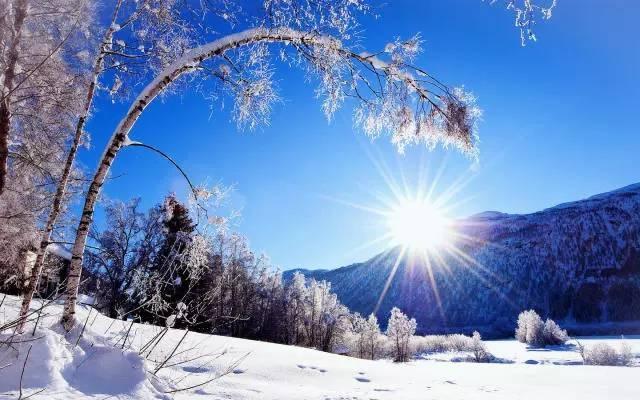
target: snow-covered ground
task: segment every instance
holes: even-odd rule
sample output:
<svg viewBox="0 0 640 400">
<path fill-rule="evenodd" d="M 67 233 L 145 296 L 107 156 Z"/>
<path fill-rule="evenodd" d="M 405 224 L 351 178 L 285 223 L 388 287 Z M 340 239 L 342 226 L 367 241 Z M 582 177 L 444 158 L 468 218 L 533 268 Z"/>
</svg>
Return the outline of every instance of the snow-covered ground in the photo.
<svg viewBox="0 0 640 400">
<path fill-rule="evenodd" d="M 30 331 L 14 341 L 13 350 L 4 345 L 0 351 L 0 398 L 16 398 L 22 369 L 29 346 L 33 345 L 26 365 L 22 384 L 24 396 L 45 389 L 33 398 L 62 399 L 160 399 L 165 398 L 188 399 L 316 399 L 320 400 L 349 399 L 557 399 L 640 399 L 640 368 L 570 365 L 580 360 L 579 356 L 568 347 L 552 350 L 532 350 L 514 341 L 487 341 L 490 351 L 497 357 L 515 362 L 500 364 L 479 364 L 459 362 L 437 362 L 452 355 L 437 355 L 404 364 L 395 364 L 389 361 L 368 361 L 301 348 L 190 332 L 161 370 L 154 376 L 152 372 L 173 351 L 185 332 L 180 330 L 170 330 L 146 360 L 138 351 L 162 328 L 134 324 L 123 350 L 123 339 L 131 323 L 112 320 L 94 312 L 87 318 L 89 307 L 81 306 L 78 315 L 80 322 L 87 321 L 87 326 L 79 345 L 75 346 L 78 330 L 66 336 L 55 325 L 61 311 L 61 305 L 53 305 L 44 310 L 47 315 L 33 338 Z M 16 315 L 19 299 L 8 296 L 0 311 L 0 322 L 11 320 Z M 625 338 L 632 345 L 636 358 L 640 353 L 640 338 Z M 198 385 L 212 379 L 210 383 L 174 393 L 166 392 Z M 599 340 L 617 342 L 621 339 L 583 339 L 590 344 Z"/>
<path fill-rule="evenodd" d="M 542 365 L 582 365 L 583 361 L 578 351 L 577 343 L 572 339 L 562 346 L 549 346 L 545 348 L 531 348 L 515 340 L 499 340 L 485 341 L 489 351 L 495 358 L 495 363 Z M 624 336 L 580 337 L 576 339 L 584 346 L 588 348 L 597 343 L 606 343 L 618 350 L 621 343 L 626 342 L 631 346 L 634 356 L 634 366 L 640 366 L 640 336 Z M 452 361 L 457 362 L 468 358 L 470 354 L 466 353 L 447 352 L 449 353 L 435 353 L 422 355 L 420 360 L 437 361 Z"/>
</svg>

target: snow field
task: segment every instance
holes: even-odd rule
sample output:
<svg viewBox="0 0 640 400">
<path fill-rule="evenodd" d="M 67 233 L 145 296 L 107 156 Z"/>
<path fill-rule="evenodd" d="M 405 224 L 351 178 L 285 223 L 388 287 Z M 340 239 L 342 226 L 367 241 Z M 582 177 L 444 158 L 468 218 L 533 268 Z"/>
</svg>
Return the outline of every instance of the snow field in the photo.
<svg viewBox="0 0 640 400">
<path fill-rule="evenodd" d="M 480 364 L 461 362 L 437 362 L 453 358 L 454 354 L 426 355 L 426 359 L 400 364 L 386 360 L 372 361 L 341 356 L 304 348 L 189 332 L 171 329 L 162 338 L 158 345 L 140 355 L 140 351 L 163 328 L 112 320 L 81 305 L 78 314 L 79 326 L 66 337 L 56 323 L 62 310 L 61 305 L 57 304 L 46 308 L 35 336 L 31 336 L 32 323 L 24 335 L 14 339 L 13 348 L 2 347 L 0 353 L 0 391 L 0 399 L 17 398 L 20 376 L 28 348 L 32 346 L 23 379 L 24 396 L 43 390 L 32 398 L 75 399 L 274 399 L 362 400 L 367 399 L 555 399 L 640 399 L 639 368 L 571 365 L 580 358 L 571 348 L 535 350 L 515 341 L 487 341 L 488 348 L 496 356 L 514 362 L 501 364 Z M 0 323 L 15 318 L 20 299 L 8 296 L 0 312 Z M 640 351 L 640 338 L 626 338 L 637 358 Z M 603 341 L 616 345 L 621 339 L 596 338 L 581 340 L 587 344 Z M 79 331 L 86 320 L 87 326 L 78 344 L 74 347 Z M 164 367 L 154 376 L 153 371 L 164 362 Z M 2 332 L 2 340 L 7 340 L 9 332 Z"/>
</svg>

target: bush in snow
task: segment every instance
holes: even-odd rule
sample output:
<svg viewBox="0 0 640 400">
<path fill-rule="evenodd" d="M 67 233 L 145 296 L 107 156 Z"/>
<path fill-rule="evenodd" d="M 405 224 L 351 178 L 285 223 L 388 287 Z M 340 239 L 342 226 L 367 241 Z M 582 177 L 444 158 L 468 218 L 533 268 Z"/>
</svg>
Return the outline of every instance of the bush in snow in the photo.
<svg viewBox="0 0 640 400">
<path fill-rule="evenodd" d="M 524 311 L 519 314 L 515 334 L 516 339 L 521 342 L 536 347 L 543 347 L 547 345 L 556 345 L 563 344 L 569 339 L 566 331 L 561 329 L 553 320 L 549 319 L 543 322 L 539 315 L 533 310 Z"/>
<path fill-rule="evenodd" d="M 478 362 L 488 362 L 492 356 L 487 350 L 486 346 L 478 332 L 474 332 L 471 337 L 460 334 L 442 335 L 415 336 L 411 338 L 411 351 L 415 354 L 432 353 L 461 352 L 472 353 L 471 360 Z"/>
<path fill-rule="evenodd" d="M 515 334 L 516 339 L 520 342 L 535 346 L 539 346 L 543 345 L 543 337 L 542 333 L 544 328 L 544 324 L 538 314 L 533 310 L 527 310 L 529 311 L 524 311 L 519 314 Z"/>
<path fill-rule="evenodd" d="M 618 350 L 606 343 L 598 343 L 590 347 L 586 347 L 579 342 L 578 343 L 578 348 L 583 360 L 584 364 L 590 365 L 613 366 L 630 366 L 633 358 L 630 346 L 626 343 L 622 343 Z"/>
<path fill-rule="evenodd" d="M 425 353 L 461 352 L 465 352 L 472 351 L 473 347 L 472 338 L 461 334 L 452 334 L 450 335 L 428 335 L 423 337 L 419 336 L 413 337 L 411 341 L 413 350 L 416 354 Z"/>
<path fill-rule="evenodd" d="M 487 349 L 485 344 L 482 340 L 480 333 L 474 330 L 472 337 L 472 350 L 473 360 L 479 363 L 483 362 L 487 362 L 490 360 L 491 356 Z"/>
<path fill-rule="evenodd" d="M 546 345 L 561 345 L 565 343 L 569 338 L 567 332 L 559 327 L 552 319 L 547 319 L 544 324 L 543 331 L 543 338 Z"/>
<path fill-rule="evenodd" d="M 410 356 L 409 345 L 411 338 L 415 332 L 417 324 L 414 318 L 410 319 L 396 307 L 394 307 L 389 318 L 386 333 L 391 343 L 393 357 L 396 362 L 404 362 L 408 361 Z"/>
</svg>

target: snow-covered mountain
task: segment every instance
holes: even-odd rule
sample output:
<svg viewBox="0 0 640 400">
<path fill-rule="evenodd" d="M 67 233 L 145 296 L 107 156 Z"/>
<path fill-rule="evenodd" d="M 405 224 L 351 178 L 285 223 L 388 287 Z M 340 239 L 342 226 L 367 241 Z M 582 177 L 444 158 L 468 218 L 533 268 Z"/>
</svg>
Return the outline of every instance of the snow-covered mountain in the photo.
<svg viewBox="0 0 640 400">
<path fill-rule="evenodd" d="M 400 261 L 378 310 L 378 318 L 385 322 L 392 306 L 397 306 L 418 320 L 419 331 L 430 332 L 464 328 L 475 328 L 494 333 L 511 332 L 517 314 L 524 309 L 533 308 L 542 314 L 565 322 L 592 323 L 640 320 L 640 183 L 575 202 L 566 203 L 531 214 L 517 215 L 489 211 L 456 222 L 456 229 L 463 238 L 458 239 L 455 246 L 459 251 L 442 252 L 427 259 L 405 255 Z M 339 298 L 352 310 L 365 314 L 373 312 L 401 251 L 396 248 L 380 254 L 367 261 L 332 270 L 301 270 L 306 276 L 330 281 Z M 289 277 L 295 271 L 286 271 Z"/>
</svg>

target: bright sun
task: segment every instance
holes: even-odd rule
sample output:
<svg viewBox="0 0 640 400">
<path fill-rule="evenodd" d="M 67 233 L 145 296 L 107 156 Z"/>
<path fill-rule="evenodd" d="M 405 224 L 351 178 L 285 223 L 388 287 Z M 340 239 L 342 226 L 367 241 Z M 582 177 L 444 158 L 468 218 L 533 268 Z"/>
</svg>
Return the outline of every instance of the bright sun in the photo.
<svg viewBox="0 0 640 400">
<path fill-rule="evenodd" d="M 421 200 L 406 200 L 397 206 L 393 208 L 389 214 L 388 221 L 391 236 L 396 245 L 400 245 L 413 250 L 421 250 L 428 251 L 435 250 L 447 244 L 450 239 L 451 233 L 450 221 L 445 216 L 442 211 L 425 199 Z"/>
</svg>

